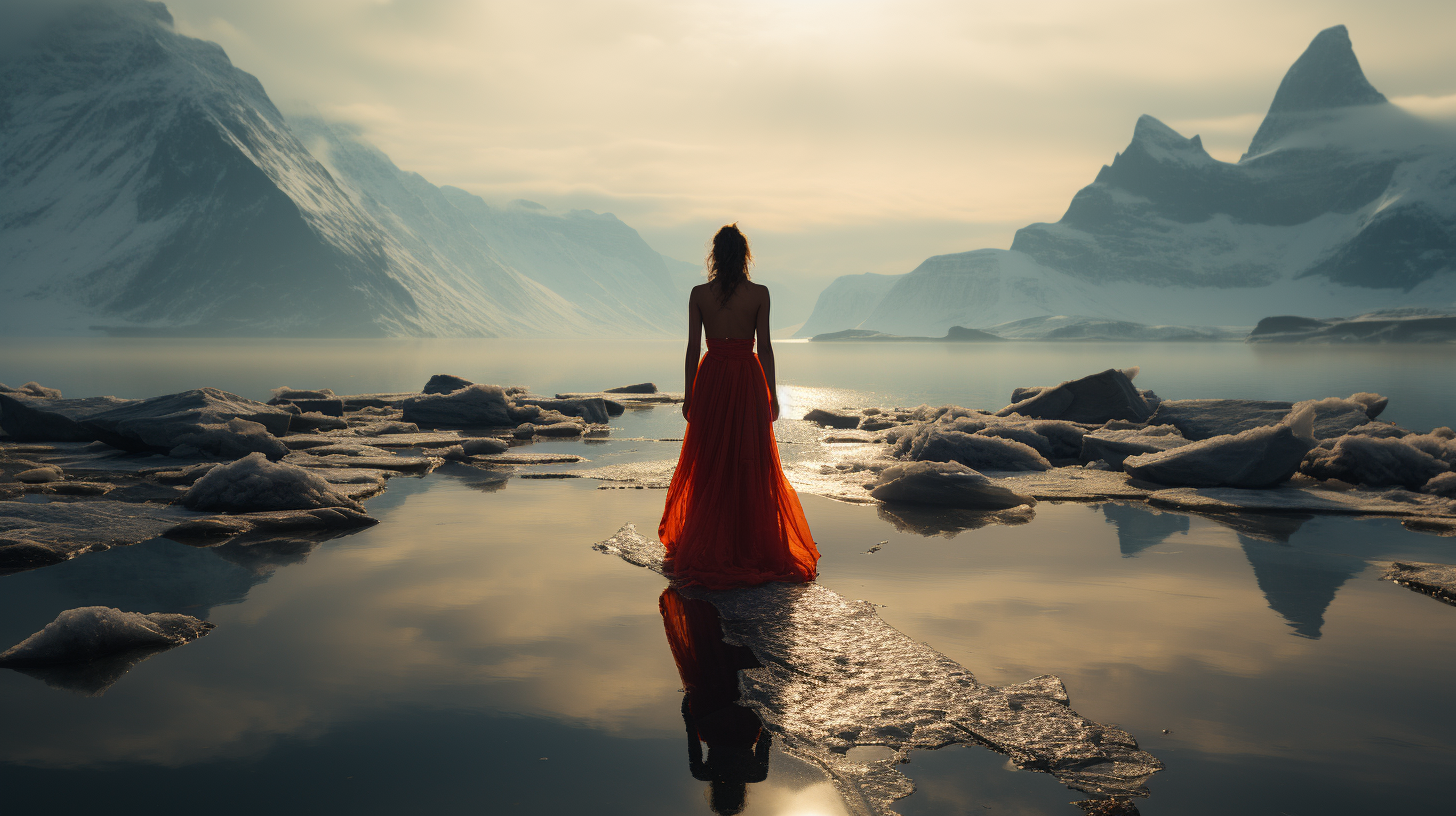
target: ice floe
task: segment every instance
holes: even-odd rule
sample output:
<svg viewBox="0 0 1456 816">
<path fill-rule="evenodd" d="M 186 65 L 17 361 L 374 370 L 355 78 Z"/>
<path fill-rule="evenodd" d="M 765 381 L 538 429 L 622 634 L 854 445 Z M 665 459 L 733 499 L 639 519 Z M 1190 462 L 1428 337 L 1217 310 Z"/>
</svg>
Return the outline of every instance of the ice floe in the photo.
<svg viewBox="0 0 1456 816">
<path fill-rule="evenodd" d="M 894 802 L 914 791 L 913 784 L 897 768 L 913 749 L 936 749 L 958 744 L 986 747 L 1008 756 L 1017 767 L 1048 773 L 1065 785 L 1111 803 L 1146 795 L 1145 781 L 1164 766 L 1125 731 L 1086 719 L 1070 709 L 1067 692 L 1058 678 L 1046 674 L 1014 686 L 994 687 L 978 683 L 970 671 L 925 644 L 916 642 L 880 619 L 871 603 L 848 600 L 819 584 L 773 584 L 722 592 L 680 590 L 684 596 L 708 599 L 720 612 L 726 641 L 749 648 L 762 666 L 742 672 L 742 704 L 755 710 L 784 750 L 825 770 L 853 814 L 888 814 Z M 628 525 L 594 548 L 661 573 L 663 548 Z M 868 761 L 851 760 L 850 751 L 863 745 L 890 748 L 884 758 Z"/>
<path fill-rule="evenodd" d="M 231 463 L 212 468 L 192 485 L 182 497 L 181 504 L 194 509 L 238 512 L 311 509 L 325 507 L 345 507 L 356 510 L 362 510 L 359 504 L 340 493 L 322 477 L 306 469 L 282 462 L 271 462 L 260 453 L 253 453 Z"/>
<path fill-rule="evenodd" d="M 1300 467 L 1301 472 L 1318 479 L 1337 479 L 1348 483 L 1375 486 L 1398 485 L 1416 491 L 1436 476 L 1451 471 L 1448 463 L 1407 442 L 1409 436 L 1399 439 L 1362 436 L 1345 436 L 1336 440 L 1330 448 L 1319 447 L 1310 451 Z"/>
<path fill-rule="evenodd" d="M 1122 469 L 1135 478 L 1169 486 L 1264 488 L 1274 486 L 1286 481 L 1299 470 L 1301 461 L 1316 443 L 1312 435 L 1313 408 L 1308 407 L 1289 415 L 1277 425 L 1258 427 L 1234 434 L 1216 436 L 1154 453 L 1140 454 L 1123 459 Z"/>
<path fill-rule="evenodd" d="M 143 614 L 94 606 L 66 610 L 41 630 L 0 655 L 0 667 L 10 668 L 35 677 L 52 686 L 88 696 L 100 696 L 137 664 L 155 655 L 205 635 L 213 628 L 212 624 L 187 615 L 170 613 Z"/>
<path fill-rule="evenodd" d="M 1389 564 L 1382 578 L 1436 598 L 1449 604 L 1456 605 L 1456 566 L 1441 564 L 1396 561 Z"/>
<path fill-rule="evenodd" d="M 998 510 L 1024 505 L 1034 505 L 1036 500 L 996 484 L 980 473 L 956 462 L 912 462 L 884 468 L 880 473 L 869 495 L 883 502 L 894 504 L 922 504 L 978 510 Z"/>
<path fill-rule="evenodd" d="M 206 634 L 214 625 L 187 615 L 166 613 L 142 614 L 98 606 L 66 610 L 42 629 L 0 655 L 0 666 L 11 667 L 83 662 L 129 649 L 179 645 Z"/>
</svg>

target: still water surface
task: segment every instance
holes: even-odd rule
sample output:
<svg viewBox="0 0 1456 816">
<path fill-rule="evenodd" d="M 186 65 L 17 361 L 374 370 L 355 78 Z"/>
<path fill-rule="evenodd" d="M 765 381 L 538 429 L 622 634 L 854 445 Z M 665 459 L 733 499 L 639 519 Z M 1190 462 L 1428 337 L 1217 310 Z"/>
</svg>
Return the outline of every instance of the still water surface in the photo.
<svg viewBox="0 0 1456 816">
<path fill-rule="evenodd" d="M 208 637 L 143 662 L 99 697 L 78 696 L 14 671 L 0 671 L 0 774 L 9 813 L 78 813 L 709 813 L 704 786 L 689 775 L 679 680 L 656 607 L 663 579 L 588 548 L 629 520 L 650 530 L 662 508 L 660 490 L 599 490 L 588 480 L 483 482 L 468 468 L 444 468 L 422 479 L 399 478 L 367 507 L 381 524 L 334 541 L 199 549 L 159 539 L 0 579 L 0 647 L 19 641 L 67 608 L 97 604 L 137 611 L 185 611 L 218 624 Z M 1143 814 L 1442 812 L 1448 805 L 1455 743 L 1456 609 L 1378 579 L 1383 559 L 1456 562 L 1456 540 L 1415 533 L 1390 520 L 1284 517 L 1246 518 L 1231 528 L 1217 519 L 1152 511 L 1141 505 L 1040 504 L 1031 523 L 925 536 L 874 509 L 805 495 L 804 506 L 823 552 L 820 582 L 843 595 L 879 603 L 881 617 L 998 686 L 1058 674 L 1080 715 L 1127 729 L 1168 767 L 1151 779 Z M 779 344 L 787 414 L 820 405 L 950 403 L 999 408 L 1014 386 L 1050 383 L 1113 366 L 1142 365 L 1137 384 L 1168 397 L 1224 396 L 1299 399 L 1374 390 L 1392 397 L 1387 418 L 1418 429 L 1453 424 L 1456 377 L 1449 349 L 1014 344 L 977 348 Z M 0 382 L 40 381 L 75 395 L 146 396 L 208 384 L 260 399 L 278 384 L 355 392 L 413 390 L 440 370 L 480 381 L 530 384 L 539 393 L 597 388 L 648 379 L 678 389 L 679 344 L 488 341 L 45 341 L 9 345 L 0 361 Z M 910 814 L 1009 813 L 1074 815 L 1076 795 L 1046 775 L 1014 770 L 992 751 L 958 748 L 914 754 L 903 769 L 919 789 L 896 808 Z M 766 780 L 749 786 L 747 814 L 842 814 L 836 793 L 812 766 L 776 751 Z M 682 418 L 667 408 L 614 419 L 614 441 L 536 444 L 535 450 L 571 449 L 599 463 L 672 457 L 674 445 L 625 439 L 680 437 Z"/>
</svg>

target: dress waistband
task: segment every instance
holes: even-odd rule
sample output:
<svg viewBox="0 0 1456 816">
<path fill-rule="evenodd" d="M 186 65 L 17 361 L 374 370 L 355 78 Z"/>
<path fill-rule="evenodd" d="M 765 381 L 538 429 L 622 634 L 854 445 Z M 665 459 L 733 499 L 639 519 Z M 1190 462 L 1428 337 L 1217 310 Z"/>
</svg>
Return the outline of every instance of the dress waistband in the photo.
<svg viewBox="0 0 1456 816">
<path fill-rule="evenodd" d="M 745 358 L 753 356 L 754 338 L 707 338 L 708 355 L 723 359 Z"/>
</svg>

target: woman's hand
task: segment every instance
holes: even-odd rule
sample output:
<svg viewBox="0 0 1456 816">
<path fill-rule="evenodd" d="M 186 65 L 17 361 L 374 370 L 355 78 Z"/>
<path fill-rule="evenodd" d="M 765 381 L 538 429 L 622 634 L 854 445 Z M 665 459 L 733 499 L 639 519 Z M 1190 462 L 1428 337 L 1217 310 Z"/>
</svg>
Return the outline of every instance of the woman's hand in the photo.
<svg viewBox="0 0 1456 816">
<path fill-rule="evenodd" d="M 681 405 L 682 414 L 686 420 L 690 421 L 689 412 L 689 408 L 690 398 L 685 397 Z"/>
<path fill-rule="evenodd" d="M 780 412 L 780 407 L 777 395 L 771 396 L 771 421 L 775 421 L 779 418 Z"/>
</svg>

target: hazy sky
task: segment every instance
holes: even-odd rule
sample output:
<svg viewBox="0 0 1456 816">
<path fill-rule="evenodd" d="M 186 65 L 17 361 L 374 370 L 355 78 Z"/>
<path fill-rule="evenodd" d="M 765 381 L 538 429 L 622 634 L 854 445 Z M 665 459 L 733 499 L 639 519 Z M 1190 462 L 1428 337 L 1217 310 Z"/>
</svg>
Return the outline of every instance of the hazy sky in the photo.
<svg viewBox="0 0 1456 816">
<path fill-rule="evenodd" d="M 697 261 L 712 228 L 737 219 L 754 241 L 765 283 L 792 273 L 816 288 L 838 273 L 906 272 L 930 254 L 1008 245 L 1017 226 L 1059 219 L 1072 195 L 1126 144 L 1138 115 L 1151 113 L 1187 135 L 1199 133 L 1214 156 L 1232 161 L 1245 149 L 1285 70 L 1320 29 L 1344 22 L 1369 80 L 1387 96 L 1422 113 L 1456 115 L 1456 2 L 1087 2 L 948 2 L 944 0 L 747 0 L 717 3 L 664 0 L 491 2 L 458 0 L 169 0 L 180 31 L 222 43 L 236 65 L 256 75 L 285 111 L 302 104 L 359 125 L 401 167 L 499 203 L 525 197 L 559 209 L 581 207 L 616 213 L 665 255 Z"/>
</svg>

